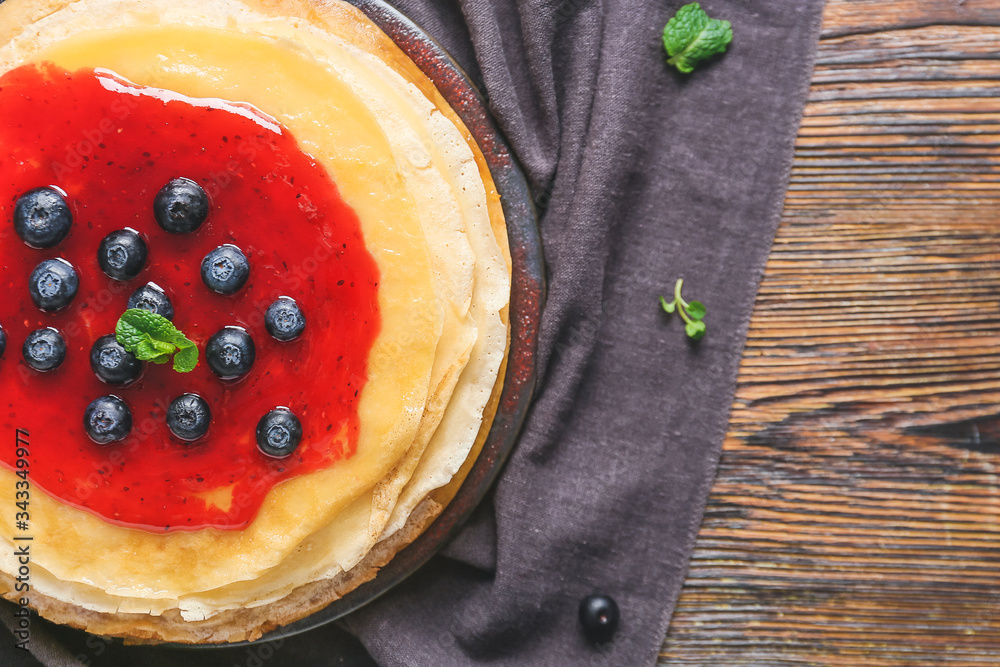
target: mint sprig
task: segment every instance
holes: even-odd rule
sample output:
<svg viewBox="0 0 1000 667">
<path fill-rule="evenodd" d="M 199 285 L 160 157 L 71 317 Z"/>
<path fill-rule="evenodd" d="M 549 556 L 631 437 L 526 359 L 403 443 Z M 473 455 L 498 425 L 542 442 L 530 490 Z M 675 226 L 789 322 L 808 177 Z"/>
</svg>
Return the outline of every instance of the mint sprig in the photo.
<svg viewBox="0 0 1000 667">
<path fill-rule="evenodd" d="M 659 297 L 660 305 L 667 314 L 677 312 L 685 322 L 685 331 L 688 337 L 694 340 L 699 340 L 705 335 L 707 328 L 703 320 L 707 312 L 705 305 L 698 301 L 686 302 L 681 295 L 683 279 L 678 279 L 675 286 L 673 301 L 667 302 L 664 296 Z"/>
<path fill-rule="evenodd" d="M 195 343 L 189 339 L 167 319 L 160 315 L 141 309 L 129 309 L 124 312 L 116 325 L 115 334 L 117 341 L 128 351 L 134 354 L 138 360 L 161 364 L 167 363 L 173 356 L 173 370 L 183 373 L 192 371 L 198 363 L 198 349 Z"/>
<path fill-rule="evenodd" d="M 728 44 L 732 41 L 733 35 L 730 22 L 710 18 L 697 2 L 682 6 L 666 25 L 663 31 L 663 43 L 670 57 L 667 62 L 683 73 L 690 73 L 696 65 L 714 55 L 725 51 Z"/>
</svg>

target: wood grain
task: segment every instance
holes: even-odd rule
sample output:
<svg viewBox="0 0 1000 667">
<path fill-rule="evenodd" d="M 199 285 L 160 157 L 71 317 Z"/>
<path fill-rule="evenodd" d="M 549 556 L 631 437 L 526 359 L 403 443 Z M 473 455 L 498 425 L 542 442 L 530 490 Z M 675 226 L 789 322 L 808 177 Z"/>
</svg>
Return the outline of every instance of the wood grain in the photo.
<svg viewBox="0 0 1000 667">
<path fill-rule="evenodd" d="M 797 143 L 795 162 L 781 224 L 756 305 L 723 457 L 688 575 L 661 657 L 662 665 L 1000 665 L 1000 24 L 1000 0 L 829 0 L 809 99 Z"/>
</svg>

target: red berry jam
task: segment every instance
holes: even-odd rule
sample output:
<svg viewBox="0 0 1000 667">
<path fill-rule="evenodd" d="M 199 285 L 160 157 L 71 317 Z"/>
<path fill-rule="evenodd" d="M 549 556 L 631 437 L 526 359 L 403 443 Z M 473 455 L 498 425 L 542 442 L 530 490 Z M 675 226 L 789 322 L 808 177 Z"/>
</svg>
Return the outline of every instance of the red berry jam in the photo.
<svg viewBox="0 0 1000 667">
<path fill-rule="evenodd" d="M 241 529 L 254 518 L 270 488 L 284 480 L 329 466 L 355 453 L 358 429 L 358 395 L 366 380 L 368 354 L 381 325 L 377 299 L 378 267 L 364 245 L 359 221 L 324 168 L 301 150 L 287 129 L 248 105 L 187 98 L 167 91 L 136 86 L 102 70 L 65 71 L 50 65 L 28 65 L 0 77 L 0 323 L 9 339 L 0 363 L 0 426 L 4 432 L 29 431 L 31 440 L 30 478 L 50 495 L 115 523 L 150 530 Z M 132 291 L 152 281 L 167 292 L 175 311 L 174 324 L 200 347 L 200 362 L 192 373 L 177 373 L 168 365 L 148 365 L 141 380 L 122 389 L 104 384 L 89 367 L 90 348 L 100 336 L 112 333 Z M 25 191 L 48 185 L 64 192 L 74 218 L 68 237 L 44 251 L 28 247 L 13 230 L 14 204 Z M 153 200 L 163 185 L 178 177 L 194 180 L 208 192 L 212 205 L 206 222 L 194 233 L 179 235 L 163 232 L 153 217 Z M 226 325 L 245 328 L 256 343 L 256 360 L 248 376 L 228 383 L 213 375 L 204 360 L 205 341 Z M 59 257 L 71 262 L 79 274 L 79 290 L 69 307 L 54 313 L 40 311 L 28 296 L 28 275 L 41 260 Z M 138 231 L 148 244 L 148 261 L 136 278 L 123 282 L 110 279 L 97 265 L 97 247 L 108 233 L 128 227 Z M 102 447 L 86 437 L 82 417 L 90 401 L 105 395 L 119 395 L 131 409 L 134 425 L 128 438 Z M 224 243 L 238 246 L 250 260 L 250 279 L 235 295 L 223 296 L 206 288 L 199 270 L 205 254 Z M 304 437 L 292 457 L 269 458 L 256 447 L 255 430 L 260 418 L 277 406 L 288 406 L 301 421 Z M 188 392 L 206 399 L 213 415 L 207 436 L 188 444 L 171 435 L 164 414 L 171 401 Z M 42 374 L 25 365 L 20 350 L 30 331 L 45 327 L 58 328 L 67 342 L 66 360 L 55 370 Z M 291 296 L 300 306 L 308 324 L 303 334 L 291 342 L 277 342 L 264 328 L 264 311 L 280 296 Z M 0 461 L 12 469 L 15 447 L 2 447 Z"/>
</svg>

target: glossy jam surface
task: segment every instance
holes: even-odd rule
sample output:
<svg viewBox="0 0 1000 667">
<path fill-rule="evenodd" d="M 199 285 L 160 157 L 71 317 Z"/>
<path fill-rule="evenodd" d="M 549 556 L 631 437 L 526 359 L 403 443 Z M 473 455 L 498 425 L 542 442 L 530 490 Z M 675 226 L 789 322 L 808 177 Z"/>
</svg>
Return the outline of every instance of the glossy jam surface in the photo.
<svg viewBox="0 0 1000 667">
<path fill-rule="evenodd" d="M 270 488 L 282 480 L 326 467 L 353 454 L 358 434 L 358 395 L 366 379 L 368 354 L 379 329 L 377 264 L 365 248 L 357 216 L 342 200 L 324 168 L 299 149 L 293 137 L 273 120 L 247 105 L 185 98 L 159 89 L 138 87 L 102 70 L 63 71 L 51 66 L 24 66 L 0 77 L 0 320 L 9 341 L 0 362 L 0 428 L 8 434 L 19 428 L 31 434 L 30 478 L 49 494 L 120 524 L 153 530 L 240 529 L 254 518 Z M 107 386 L 95 376 L 88 363 L 92 343 L 113 330 L 131 292 L 151 280 L 167 292 L 176 312 L 174 324 L 200 346 L 200 362 L 192 373 L 178 374 L 168 365 L 148 365 L 140 382 L 125 388 Z M 14 233 L 12 215 L 18 196 L 40 185 L 64 190 L 75 219 L 68 237 L 54 249 L 30 249 Z M 167 235 L 155 222 L 152 205 L 158 189 L 177 176 L 201 183 L 211 198 L 210 216 L 199 230 L 189 235 Z M 67 310 L 52 314 L 39 311 L 28 298 L 27 277 L 38 262 L 56 256 L 70 261 L 80 274 L 80 291 Z M 242 326 L 254 337 L 257 354 L 253 370 L 243 379 L 225 383 L 212 374 L 204 360 L 205 341 L 223 326 Z M 149 246 L 148 264 L 134 280 L 119 282 L 104 276 L 97 264 L 97 247 L 106 233 L 126 227 L 140 231 Z M 132 410 L 135 427 L 126 441 L 100 447 L 83 430 L 83 413 L 90 400 L 109 393 L 123 398 Z M 238 245 L 250 259 L 250 279 L 233 297 L 210 292 L 199 275 L 202 257 L 221 244 Z M 259 418 L 276 406 L 287 406 L 302 420 L 303 444 L 287 459 L 271 459 L 258 451 L 254 433 Z M 199 393 L 210 405 L 213 419 L 207 437 L 188 445 L 171 436 L 163 418 L 168 404 L 183 393 Z M 55 371 L 39 374 L 21 359 L 21 346 L 31 330 L 50 326 L 62 331 L 68 346 L 66 361 Z M 279 295 L 295 298 L 308 321 L 305 333 L 296 341 L 279 343 L 266 334 L 264 312 Z M 12 468 L 14 446 L 0 448 L 0 461 Z"/>
</svg>

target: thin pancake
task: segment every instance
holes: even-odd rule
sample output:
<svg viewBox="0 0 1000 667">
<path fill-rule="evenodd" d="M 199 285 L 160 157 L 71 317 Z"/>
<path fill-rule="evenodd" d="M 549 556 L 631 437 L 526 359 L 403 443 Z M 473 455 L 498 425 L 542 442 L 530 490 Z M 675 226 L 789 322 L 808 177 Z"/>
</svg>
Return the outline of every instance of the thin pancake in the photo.
<svg viewBox="0 0 1000 667">
<path fill-rule="evenodd" d="M 162 9 L 129 15 L 135 4 L 82 0 L 48 19 L 42 40 L 36 24 L 18 43 L 0 49 L 0 63 L 13 64 L 38 51 L 40 45 L 80 31 L 81 21 L 90 26 L 172 24 L 213 26 L 254 36 L 245 52 L 252 55 L 262 42 L 284 52 L 278 59 L 299 57 L 339 74 L 335 78 L 370 110 L 386 140 L 402 182 L 429 253 L 430 282 L 439 307 L 431 319 L 410 312 L 413 338 L 439 327 L 418 421 L 406 446 L 376 459 L 382 474 L 372 487 L 355 486 L 318 525 L 312 521 L 306 536 L 266 561 L 219 578 L 230 582 L 208 588 L 211 577 L 183 581 L 172 593 L 141 586 L 139 576 L 123 587 L 116 574 L 97 583 L 84 571 L 93 566 L 80 559 L 82 576 L 53 575 L 40 564 L 36 585 L 44 594 L 42 609 L 64 623 L 77 607 L 95 610 L 75 619 L 92 631 L 180 641 L 228 641 L 256 636 L 271 623 L 292 620 L 368 579 L 396 550 L 418 534 L 441 506 L 423 499 L 430 490 L 448 481 L 486 428 L 482 424 L 484 405 L 499 389 L 496 379 L 507 346 L 506 305 L 509 292 L 509 260 L 497 196 L 478 147 L 430 82 L 386 37 L 354 8 L 341 4 L 292 1 L 254 4 L 223 0 L 174 2 Z M 304 145 L 327 165 L 339 186 L 342 174 L 319 140 L 308 143 L 312 113 L 287 106 L 289 79 L 273 84 L 274 99 L 249 98 L 252 86 L 234 86 L 215 77 L 185 79 L 180 65 L 191 53 L 171 53 L 155 83 L 186 93 L 247 99 L 288 125 Z M 0 10 L 0 27 L 46 16 L 68 3 L 45 0 L 9 0 Z M 373 357 L 373 367 L 386 374 L 408 348 L 389 346 Z M 302 506 L 288 496 L 303 491 L 281 487 L 272 492 L 291 508 L 285 519 L 294 521 Z M 220 54 L 203 39 L 191 49 L 214 66 Z M 142 72 L 129 75 L 129 62 L 102 65 L 141 82 Z M 364 193 L 354 202 L 355 209 L 364 208 Z M 306 492 L 322 492 L 323 486 L 311 486 Z M 390 530 L 381 530 L 391 516 Z"/>
</svg>

